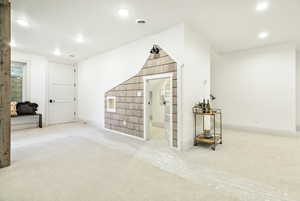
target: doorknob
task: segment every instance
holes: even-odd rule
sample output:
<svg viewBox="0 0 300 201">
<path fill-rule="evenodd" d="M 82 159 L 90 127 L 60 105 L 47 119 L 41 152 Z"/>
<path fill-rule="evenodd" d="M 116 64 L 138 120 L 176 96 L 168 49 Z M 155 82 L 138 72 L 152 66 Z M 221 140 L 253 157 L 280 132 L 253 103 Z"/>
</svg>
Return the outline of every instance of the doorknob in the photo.
<svg viewBox="0 0 300 201">
<path fill-rule="evenodd" d="M 50 103 L 54 103 L 56 101 L 51 99 L 49 101 Z"/>
</svg>

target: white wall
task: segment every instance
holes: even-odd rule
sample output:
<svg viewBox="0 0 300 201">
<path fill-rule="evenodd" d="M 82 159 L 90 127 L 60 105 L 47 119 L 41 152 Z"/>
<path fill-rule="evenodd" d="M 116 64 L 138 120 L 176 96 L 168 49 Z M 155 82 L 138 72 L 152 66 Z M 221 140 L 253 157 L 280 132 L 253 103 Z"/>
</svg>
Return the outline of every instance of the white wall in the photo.
<svg viewBox="0 0 300 201">
<path fill-rule="evenodd" d="M 297 101 L 296 106 L 296 111 L 297 115 L 296 113 L 297 130 L 300 130 L 300 51 L 298 51 L 296 57 L 296 92 L 297 90 L 296 94 L 296 98 L 297 96 L 296 101 Z"/>
<path fill-rule="evenodd" d="M 104 128 L 104 93 L 119 84 L 138 73 L 143 66 L 149 55 L 153 44 L 158 44 L 175 60 L 179 63 L 183 63 L 183 25 L 178 25 L 165 31 L 139 40 L 120 47 L 118 48 L 90 58 L 78 64 L 78 114 L 80 119 L 91 122 L 101 128 Z"/>
<path fill-rule="evenodd" d="M 28 54 L 20 52 L 13 50 L 12 53 L 12 60 L 15 61 L 24 62 L 28 63 L 28 67 L 27 65 L 28 71 L 27 76 L 28 80 L 27 89 L 27 100 L 33 102 L 37 103 L 39 105 L 38 112 L 43 114 L 43 117 L 45 121 L 46 107 L 46 77 L 48 61 L 45 57 Z"/>
<path fill-rule="evenodd" d="M 185 60 L 184 66 L 182 70 L 182 118 L 182 122 L 183 122 L 181 134 L 184 134 L 182 144 L 183 149 L 187 149 L 193 146 L 194 138 L 194 123 L 192 111 L 192 106 L 196 103 L 200 101 L 204 98 L 209 98 L 210 90 L 210 71 L 211 73 L 210 64 L 210 44 L 198 33 L 194 31 L 189 27 L 185 25 L 185 34 L 184 38 L 185 44 L 184 52 Z"/>
<path fill-rule="evenodd" d="M 267 130 L 288 131 L 295 132 L 296 124 L 296 66 L 295 47 L 291 45 L 279 45 L 275 46 L 255 49 L 228 54 L 214 57 L 213 62 L 213 85 L 212 93 L 217 97 L 215 105 L 223 109 L 224 115 L 224 124 L 229 126 L 251 128 Z"/>
</svg>

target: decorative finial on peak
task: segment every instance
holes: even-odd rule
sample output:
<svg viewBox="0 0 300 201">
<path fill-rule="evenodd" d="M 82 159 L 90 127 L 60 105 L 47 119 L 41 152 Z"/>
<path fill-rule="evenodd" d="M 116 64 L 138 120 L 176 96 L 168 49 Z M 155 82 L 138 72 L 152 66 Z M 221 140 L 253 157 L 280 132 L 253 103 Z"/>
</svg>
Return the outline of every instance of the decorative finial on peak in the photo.
<svg viewBox="0 0 300 201">
<path fill-rule="evenodd" d="M 159 54 L 160 50 L 158 46 L 159 45 L 153 45 L 153 46 L 150 52 L 152 54 Z"/>
</svg>

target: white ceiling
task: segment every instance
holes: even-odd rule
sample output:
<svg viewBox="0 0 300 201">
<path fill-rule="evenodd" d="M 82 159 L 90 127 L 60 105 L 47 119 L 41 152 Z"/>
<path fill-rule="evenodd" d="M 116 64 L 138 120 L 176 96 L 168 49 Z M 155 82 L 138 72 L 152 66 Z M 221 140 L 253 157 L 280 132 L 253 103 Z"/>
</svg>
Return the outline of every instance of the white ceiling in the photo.
<svg viewBox="0 0 300 201">
<path fill-rule="evenodd" d="M 300 0 L 270 0 L 270 7 L 267 11 L 260 13 L 254 10 L 258 0 L 146 0 L 37 0 L 12 0 L 12 37 L 18 45 L 15 49 L 46 56 L 53 60 L 68 62 L 74 62 L 138 39 L 150 34 L 155 33 L 181 22 L 185 22 L 204 35 L 211 43 L 214 49 L 219 52 L 228 52 L 282 42 L 294 42 L 300 46 Z M 20 27 L 15 21 L 19 18 L 27 18 L 30 24 L 28 28 Z M 117 15 L 120 8 L 125 8 L 129 10 L 129 17 L 124 19 Z M 87 41 L 82 44 L 77 44 L 74 39 L 78 33 L 83 34 Z M 262 31 L 268 31 L 271 35 L 264 40 L 257 39 L 257 34 Z M 55 48 L 60 48 L 63 55 L 59 58 L 51 55 Z M 144 25 L 139 25 L 134 22 L 138 18 L 144 18 L 149 22 Z M 74 54 L 76 58 L 70 58 L 69 54 Z"/>
</svg>

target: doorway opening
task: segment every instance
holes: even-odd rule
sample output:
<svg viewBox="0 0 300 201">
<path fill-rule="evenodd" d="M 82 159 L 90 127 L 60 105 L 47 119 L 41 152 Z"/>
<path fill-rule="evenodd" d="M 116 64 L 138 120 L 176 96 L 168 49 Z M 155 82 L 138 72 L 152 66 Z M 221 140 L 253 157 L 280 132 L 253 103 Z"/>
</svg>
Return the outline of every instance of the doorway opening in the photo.
<svg viewBox="0 0 300 201">
<path fill-rule="evenodd" d="M 168 146 L 173 147 L 172 139 L 173 139 L 172 119 L 173 119 L 172 103 L 173 99 L 172 89 L 172 85 L 173 73 L 168 73 L 166 74 L 162 74 L 144 77 L 144 135 L 146 140 L 151 140 L 168 145 Z"/>
</svg>

